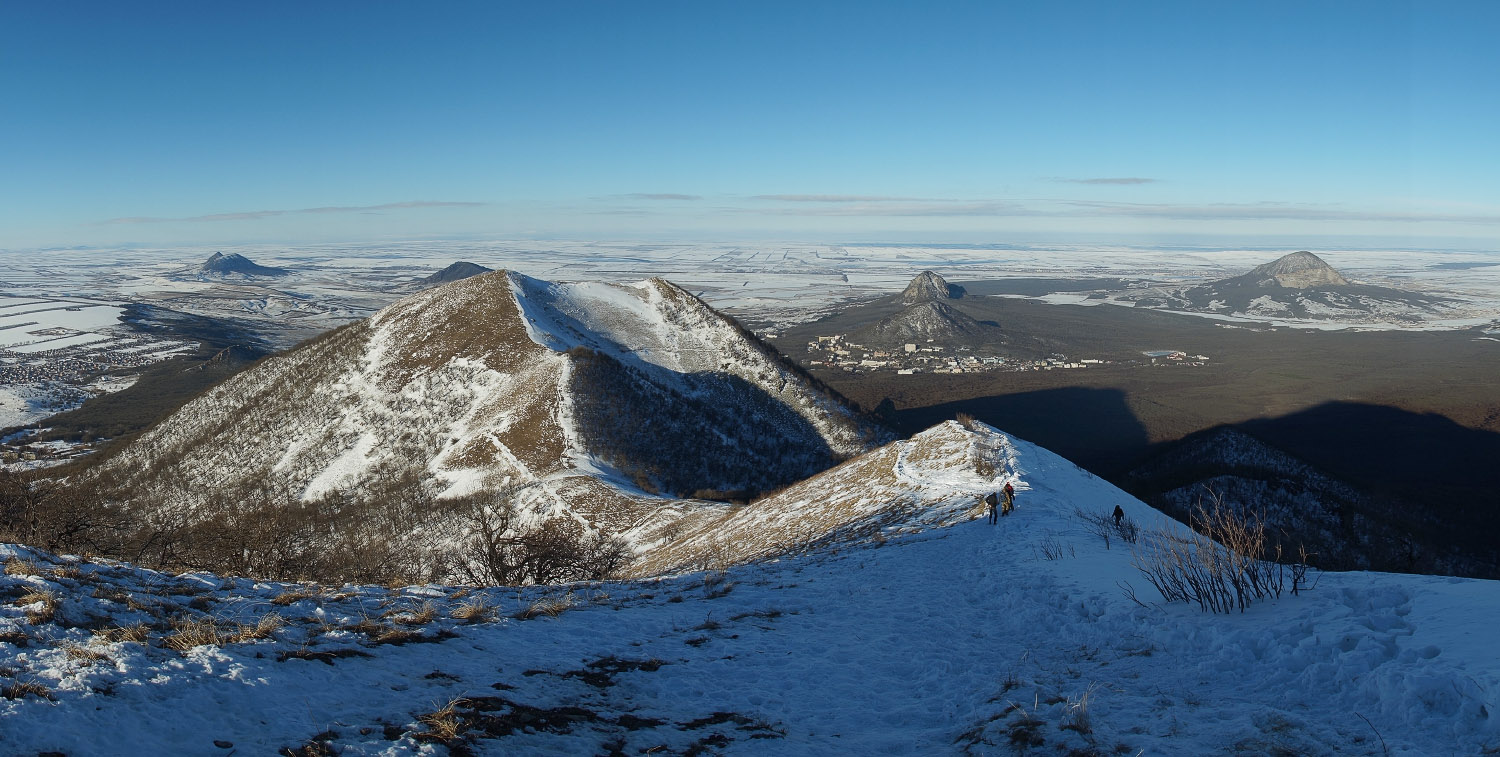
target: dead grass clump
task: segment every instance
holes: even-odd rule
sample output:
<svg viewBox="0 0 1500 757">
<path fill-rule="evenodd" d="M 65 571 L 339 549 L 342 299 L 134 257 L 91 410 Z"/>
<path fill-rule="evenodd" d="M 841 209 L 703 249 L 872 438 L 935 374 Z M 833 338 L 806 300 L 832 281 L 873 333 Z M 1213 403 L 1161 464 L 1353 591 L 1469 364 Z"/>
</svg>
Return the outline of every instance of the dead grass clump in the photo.
<svg viewBox="0 0 1500 757">
<path fill-rule="evenodd" d="M 436 618 L 437 610 L 433 603 L 429 601 L 414 609 L 410 607 L 395 609 L 387 612 L 383 617 L 391 619 L 394 623 L 411 626 L 428 624 Z"/>
<path fill-rule="evenodd" d="M 532 602 L 514 616 L 518 619 L 527 620 L 541 616 L 557 617 L 575 605 L 575 596 L 570 592 L 565 595 L 558 597 L 543 597 Z"/>
<path fill-rule="evenodd" d="M 219 646 L 267 638 L 284 625 L 283 619 L 275 612 L 262 617 L 254 624 L 237 623 L 232 628 L 211 617 L 189 618 L 178 618 L 173 621 L 173 632 L 163 637 L 163 643 L 169 648 L 184 652 L 199 646 Z"/>
<path fill-rule="evenodd" d="M 13 645 L 17 647 L 25 647 L 29 646 L 31 640 L 29 635 L 19 630 L 8 630 L 6 631 L 0 631 L 0 643 L 4 643 Z"/>
<path fill-rule="evenodd" d="M 460 706 L 466 705 L 467 701 L 462 698 L 456 698 L 434 712 L 422 715 L 418 719 L 427 729 L 425 735 L 431 738 L 445 742 L 454 740 L 461 734 L 465 727 L 465 723 L 458 710 Z"/>
<path fill-rule="evenodd" d="M 228 642 L 222 630 L 212 617 L 194 618 L 178 618 L 173 620 L 173 629 L 171 633 L 162 637 L 163 645 L 176 651 L 185 652 L 197 647 L 210 645 L 221 646 Z"/>
<path fill-rule="evenodd" d="M 54 578 L 76 580 L 82 577 L 83 572 L 78 565 L 69 563 L 53 567 L 50 572 Z"/>
<path fill-rule="evenodd" d="M 62 647 L 68 658 L 85 666 L 102 661 L 113 661 L 109 655 L 101 651 L 77 644 L 67 644 Z"/>
<path fill-rule="evenodd" d="M 112 643 L 121 642 L 138 643 L 145 644 L 149 638 L 149 627 L 142 622 L 127 626 L 117 625 L 109 628 L 99 629 L 94 632 L 95 637 L 100 638 Z"/>
<path fill-rule="evenodd" d="M 302 600 L 320 596 L 321 593 L 315 590 L 302 588 L 286 590 L 269 601 L 274 605 L 281 606 L 288 606 Z"/>
<path fill-rule="evenodd" d="M 254 624 L 239 624 L 237 630 L 230 638 L 231 642 L 241 642 L 268 638 L 276 631 L 284 627 L 286 621 L 277 613 L 270 613 L 263 616 Z"/>
<path fill-rule="evenodd" d="M 26 612 L 26 620 L 33 625 L 51 622 L 55 617 L 59 601 L 56 595 L 49 590 L 32 590 L 15 600 L 14 604 L 21 607 L 28 607 L 32 605 L 41 605 L 38 607 L 30 607 Z"/>
<path fill-rule="evenodd" d="M 6 575 L 15 576 L 38 576 L 42 574 L 43 570 L 35 560 L 17 557 L 13 557 L 6 561 L 5 572 Z"/>
<path fill-rule="evenodd" d="M 55 697 L 49 687 L 37 681 L 25 681 L 15 680 L 0 687 L 0 696 L 12 700 L 18 700 L 27 696 L 31 696 L 52 701 L 56 701 Z"/>
<path fill-rule="evenodd" d="M 485 622 L 493 619 L 497 614 L 497 608 L 489 603 L 481 596 L 477 596 L 455 608 L 451 613 L 452 618 L 469 622 Z"/>
</svg>

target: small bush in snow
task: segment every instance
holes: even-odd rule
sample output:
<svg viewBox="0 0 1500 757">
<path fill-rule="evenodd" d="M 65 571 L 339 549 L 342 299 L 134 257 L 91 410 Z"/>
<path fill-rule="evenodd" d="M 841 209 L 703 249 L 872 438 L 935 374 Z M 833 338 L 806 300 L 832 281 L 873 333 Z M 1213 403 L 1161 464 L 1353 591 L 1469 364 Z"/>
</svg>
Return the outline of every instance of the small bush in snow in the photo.
<svg viewBox="0 0 1500 757">
<path fill-rule="evenodd" d="M 1217 494 L 1209 491 L 1208 496 L 1199 500 L 1190 519 L 1191 530 L 1185 533 L 1164 528 L 1147 533 L 1133 552 L 1132 562 L 1157 589 L 1165 600 L 1198 603 L 1203 611 L 1228 613 L 1235 609 L 1242 611 L 1254 601 L 1278 597 L 1285 589 L 1290 570 L 1280 562 L 1281 547 L 1269 548 L 1263 520 L 1230 506 Z"/>
</svg>

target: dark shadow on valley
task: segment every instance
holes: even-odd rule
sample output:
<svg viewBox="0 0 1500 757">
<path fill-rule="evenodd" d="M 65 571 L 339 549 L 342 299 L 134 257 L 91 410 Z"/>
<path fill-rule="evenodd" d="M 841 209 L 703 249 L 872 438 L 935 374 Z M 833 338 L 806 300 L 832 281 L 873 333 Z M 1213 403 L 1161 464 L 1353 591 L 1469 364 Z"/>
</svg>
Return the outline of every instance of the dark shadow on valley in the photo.
<svg viewBox="0 0 1500 757">
<path fill-rule="evenodd" d="M 1116 389 L 1071 387 L 975 398 L 895 411 L 894 424 L 901 434 L 907 436 L 954 417 L 961 412 L 1027 441 L 1038 444 L 1094 472 L 1109 472 L 1142 454 L 1148 446 L 1147 430 L 1127 405 L 1124 392 Z"/>
</svg>

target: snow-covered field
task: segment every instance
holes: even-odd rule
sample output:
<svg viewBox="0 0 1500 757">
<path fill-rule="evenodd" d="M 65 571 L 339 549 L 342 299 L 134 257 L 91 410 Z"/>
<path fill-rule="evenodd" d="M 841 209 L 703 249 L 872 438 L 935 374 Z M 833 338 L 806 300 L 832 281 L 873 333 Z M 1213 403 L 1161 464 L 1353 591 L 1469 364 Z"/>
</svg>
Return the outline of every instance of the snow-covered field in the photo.
<svg viewBox="0 0 1500 757">
<path fill-rule="evenodd" d="M 889 531 L 880 545 L 847 546 L 714 573 L 638 582 L 475 591 L 443 587 L 295 587 L 196 574 L 178 577 L 8 548 L 0 611 L 0 751 L 15 754 L 259 754 L 316 743 L 342 754 L 444 753 L 461 740 L 485 754 L 697 753 L 772 754 L 960 753 L 1191 754 L 1477 755 L 1500 749 L 1500 665 L 1492 632 L 1500 614 L 1500 582 L 1368 573 L 1323 574 L 1310 592 L 1252 605 L 1246 613 L 1214 616 L 1185 605 L 1162 605 L 1134 568 L 1125 545 L 1106 547 L 1071 515 L 1076 507 L 1104 513 L 1118 503 L 1134 521 L 1153 527 L 1161 515 L 1042 448 L 1012 440 L 1019 493 L 1017 512 L 991 527 L 982 519 L 920 532 Z M 179 629 L 209 629 L 240 638 L 194 647 Z M 514 617 L 540 598 L 554 601 L 557 616 Z M 147 642 L 123 641 L 136 622 Z M 1127 583 L 1146 604 L 1126 598 Z"/>
<path fill-rule="evenodd" d="M 45 258 L 14 253 L 0 254 L 0 294 L 82 296 L 159 304 L 202 314 L 299 322 L 307 328 L 326 327 L 373 312 L 407 291 L 400 288 L 459 259 L 551 280 L 627 283 L 657 275 L 690 289 L 721 309 L 779 323 L 809 318 L 842 301 L 898 291 L 918 272 L 931 269 L 954 281 L 1020 277 L 1072 279 L 1114 277 L 1181 287 L 1243 273 L 1292 250 L 1177 247 L 875 244 L 574 242 L 570 241 L 435 241 L 297 246 L 49 251 Z M 1496 253 L 1450 250 L 1317 250 L 1319 256 L 1357 282 L 1459 297 L 1469 308 L 1453 318 L 1500 318 L 1500 259 Z M 279 279 L 202 281 L 196 275 L 199 264 L 218 250 L 243 254 L 260 264 L 290 269 L 293 275 Z"/>
</svg>

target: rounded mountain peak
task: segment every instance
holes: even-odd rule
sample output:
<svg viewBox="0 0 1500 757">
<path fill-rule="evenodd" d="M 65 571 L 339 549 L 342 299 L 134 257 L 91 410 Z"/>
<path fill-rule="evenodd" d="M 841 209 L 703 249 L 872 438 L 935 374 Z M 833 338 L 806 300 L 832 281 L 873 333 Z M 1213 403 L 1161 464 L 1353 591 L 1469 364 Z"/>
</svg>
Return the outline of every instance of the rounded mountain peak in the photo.
<svg viewBox="0 0 1500 757">
<path fill-rule="evenodd" d="M 954 299 L 962 295 L 962 288 L 948 283 L 939 275 L 931 271 L 924 271 L 913 279 L 904 290 L 901 296 L 901 300 L 904 305 L 909 305 L 940 300 Z"/>
<path fill-rule="evenodd" d="M 1315 254 L 1307 251 L 1298 251 L 1284 256 L 1276 260 L 1253 269 L 1251 275 L 1268 284 L 1272 282 L 1280 286 L 1290 288 L 1306 288 L 1324 286 L 1348 285 L 1350 282 Z"/>
</svg>

